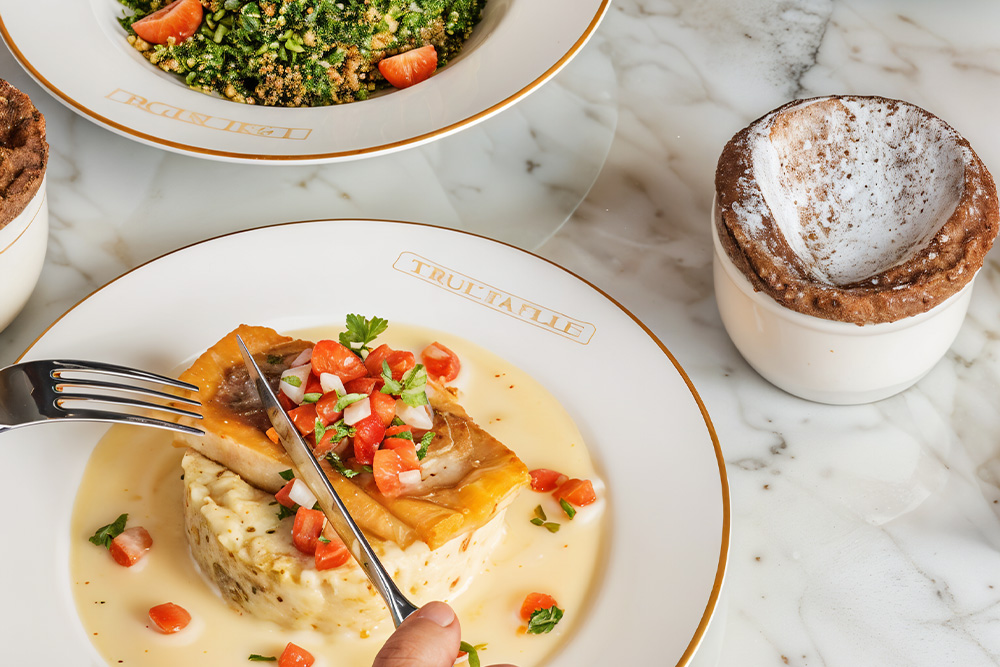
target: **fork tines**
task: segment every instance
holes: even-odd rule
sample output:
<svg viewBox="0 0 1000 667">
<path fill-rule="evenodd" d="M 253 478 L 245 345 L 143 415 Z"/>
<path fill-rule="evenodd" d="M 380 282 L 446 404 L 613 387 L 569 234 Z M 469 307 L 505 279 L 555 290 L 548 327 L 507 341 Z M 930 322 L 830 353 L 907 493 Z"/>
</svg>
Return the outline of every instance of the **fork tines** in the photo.
<svg viewBox="0 0 1000 667">
<path fill-rule="evenodd" d="M 158 385 L 195 392 L 199 389 L 194 385 L 154 373 L 112 364 L 66 360 L 53 360 L 48 373 L 52 381 L 54 405 L 69 418 L 104 421 L 120 421 L 181 431 L 198 435 L 203 434 L 202 430 L 171 420 L 164 420 L 142 414 L 143 411 L 157 411 L 191 419 L 202 419 L 201 414 L 178 406 L 201 407 L 199 401 L 180 395 L 166 392 L 147 386 L 86 377 L 95 376 Z M 86 407 L 94 402 L 111 406 L 108 410 Z M 134 395 L 155 399 L 159 402 L 141 400 Z"/>
</svg>

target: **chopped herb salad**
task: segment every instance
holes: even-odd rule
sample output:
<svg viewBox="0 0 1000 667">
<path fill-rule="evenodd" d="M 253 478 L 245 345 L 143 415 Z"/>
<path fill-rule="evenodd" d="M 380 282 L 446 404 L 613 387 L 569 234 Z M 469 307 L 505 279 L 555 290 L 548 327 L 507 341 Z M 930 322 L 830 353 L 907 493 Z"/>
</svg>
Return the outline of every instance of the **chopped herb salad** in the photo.
<svg viewBox="0 0 1000 667">
<path fill-rule="evenodd" d="M 243 103 L 273 106 L 320 106 L 366 99 L 374 92 L 391 84 L 400 87 L 421 81 L 456 55 L 480 18 L 484 0 L 176 0 L 118 0 L 132 12 L 119 19 L 132 45 L 151 63 L 182 78 L 189 87 Z M 436 52 L 436 57 L 427 58 L 428 51 Z"/>
</svg>

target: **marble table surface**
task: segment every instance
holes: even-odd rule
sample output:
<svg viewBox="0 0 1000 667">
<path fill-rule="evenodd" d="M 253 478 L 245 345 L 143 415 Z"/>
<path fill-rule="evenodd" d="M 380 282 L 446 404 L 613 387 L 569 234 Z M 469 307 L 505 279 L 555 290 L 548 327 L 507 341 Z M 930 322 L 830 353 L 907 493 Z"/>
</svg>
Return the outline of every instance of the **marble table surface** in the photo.
<svg viewBox="0 0 1000 667">
<path fill-rule="evenodd" d="M 428 145 L 361 161 L 319 166 L 225 164 L 164 152 L 120 137 L 67 110 L 29 79 L 7 49 L 0 50 L 0 74 L 28 93 L 47 117 L 52 154 L 48 175 L 51 232 L 45 271 L 26 309 L 0 336 L 0 366 L 11 362 L 66 309 L 121 273 L 172 249 L 230 231 L 291 220 L 355 217 L 415 220 L 474 231 L 526 247 L 584 277 L 618 300 L 665 342 L 690 376 L 711 414 L 726 459 L 732 504 L 732 548 L 722 601 L 694 664 L 731 666 L 1000 665 L 1000 250 L 993 249 L 977 283 L 967 319 L 949 354 L 916 387 L 870 406 L 830 407 L 794 398 L 767 384 L 742 360 L 722 327 L 713 296 L 709 218 L 715 164 L 724 142 L 746 123 L 790 99 L 832 93 L 876 94 L 911 101 L 943 117 L 969 140 L 989 168 L 1000 174 L 1000 143 L 993 123 L 1000 104 L 1000 5 L 990 0 L 941 3 L 917 0 L 616 0 L 589 44 L 557 77 L 519 104 L 468 130 Z"/>
</svg>

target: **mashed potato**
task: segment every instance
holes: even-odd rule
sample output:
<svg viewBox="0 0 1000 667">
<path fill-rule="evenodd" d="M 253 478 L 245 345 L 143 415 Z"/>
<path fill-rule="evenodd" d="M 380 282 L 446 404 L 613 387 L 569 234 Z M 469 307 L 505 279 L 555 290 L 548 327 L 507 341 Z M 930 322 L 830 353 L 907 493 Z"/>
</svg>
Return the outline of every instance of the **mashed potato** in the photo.
<svg viewBox="0 0 1000 667">
<path fill-rule="evenodd" d="M 204 576 L 216 586 L 230 607 L 291 629 L 315 629 L 322 632 L 363 634 L 389 619 L 385 605 L 354 560 L 337 569 L 316 571 L 312 557 L 298 552 L 291 540 L 292 517 L 279 520 L 274 497 L 246 483 L 235 473 L 190 449 L 183 457 L 185 496 L 185 526 L 191 550 Z M 434 599 L 452 600 L 467 588 L 474 576 L 482 571 L 492 550 L 499 544 L 505 531 L 504 512 L 500 512 L 487 523 L 471 533 L 453 539 L 432 552 L 425 543 L 418 541 L 403 549 L 391 541 L 372 540 L 372 547 L 401 591 L 418 605 Z"/>
</svg>

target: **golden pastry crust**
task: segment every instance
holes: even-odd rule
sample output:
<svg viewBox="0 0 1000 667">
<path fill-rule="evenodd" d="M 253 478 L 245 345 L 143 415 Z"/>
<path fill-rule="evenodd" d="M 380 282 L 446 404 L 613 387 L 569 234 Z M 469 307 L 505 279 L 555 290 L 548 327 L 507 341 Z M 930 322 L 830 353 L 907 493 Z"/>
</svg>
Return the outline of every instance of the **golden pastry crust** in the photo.
<svg viewBox="0 0 1000 667">
<path fill-rule="evenodd" d="M 22 212 L 38 191 L 43 179 L 48 158 L 45 119 L 26 95 L 4 80 L 0 78 L 0 228 L 4 227 Z"/>
<path fill-rule="evenodd" d="M 959 292 L 977 273 L 997 234 L 999 214 L 994 180 L 966 140 L 936 116 L 905 102 L 877 97 L 842 96 L 793 101 L 763 116 L 734 136 L 723 150 L 716 170 L 716 229 L 724 250 L 753 286 L 785 307 L 808 315 L 861 325 L 894 321 L 925 312 Z M 837 201 L 836 189 L 868 187 L 867 182 L 846 180 L 858 175 L 875 178 L 892 208 L 878 213 L 898 229 L 930 224 L 921 237 L 914 231 L 912 247 L 899 249 L 872 272 L 841 281 L 833 280 L 809 260 L 827 251 L 826 260 L 835 253 L 822 247 L 837 225 L 872 224 L 862 220 L 835 219 L 830 202 Z M 775 201 L 773 185 L 817 175 L 809 187 L 813 201 Z M 869 151 L 858 141 L 860 109 L 886 124 L 867 138 L 877 142 L 900 141 L 900 145 Z M 761 185 L 761 141 L 769 142 L 781 161 L 770 188 Z M 776 210 L 782 207 L 811 228 L 799 238 L 787 239 Z M 913 222 L 930 206 L 947 202 L 948 212 L 939 220 Z M 945 161 L 938 170 L 934 164 L 916 165 L 929 156 Z M 947 183 L 941 172 L 954 170 L 953 183 Z M 866 164 L 857 156 L 882 155 Z M 924 155 L 911 146 L 930 146 Z M 934 192 L 934 187 L 947 189 L 953 185 L 954 192 Z"/>
</svg>

